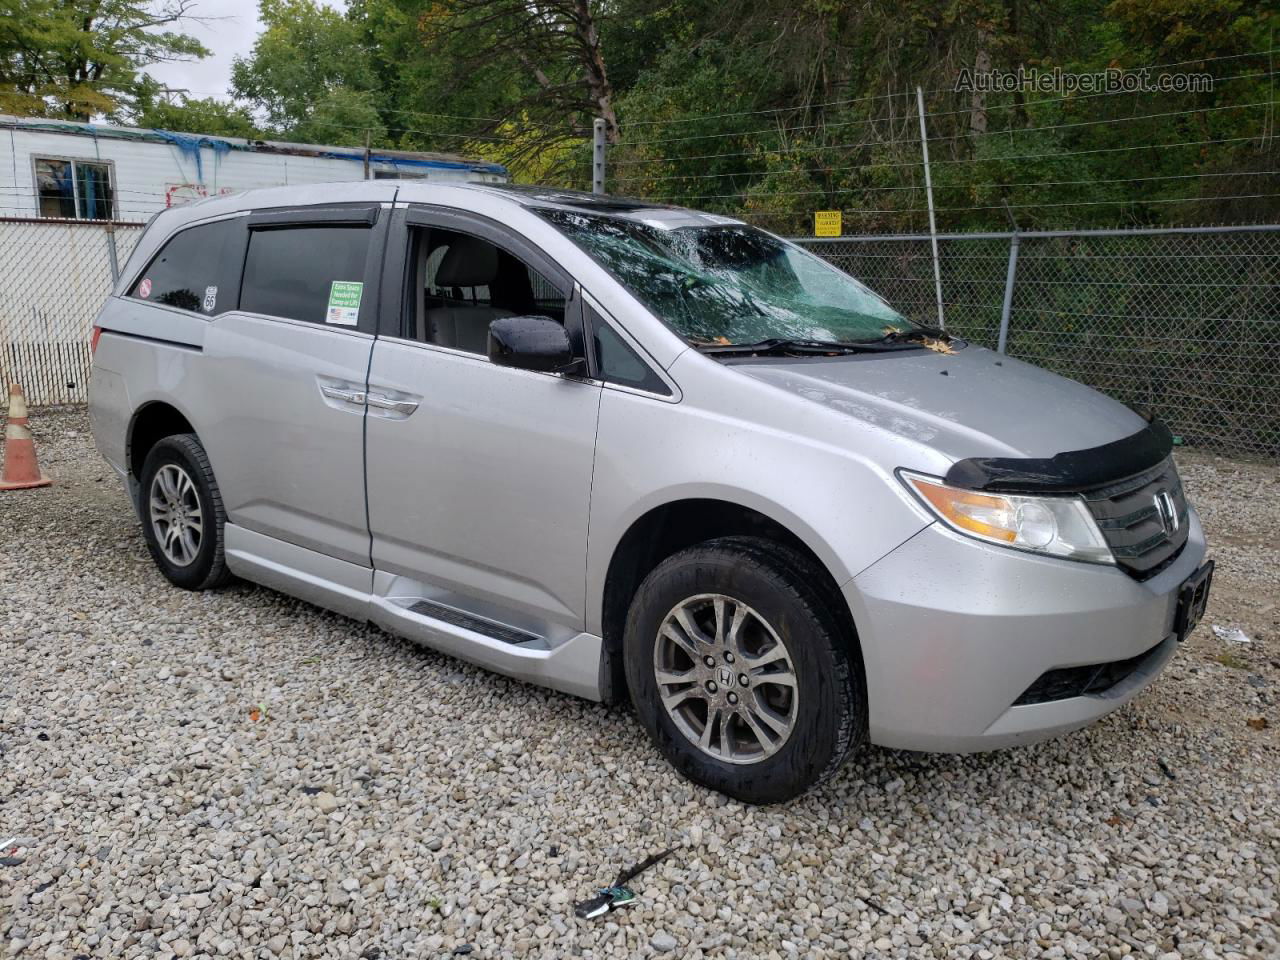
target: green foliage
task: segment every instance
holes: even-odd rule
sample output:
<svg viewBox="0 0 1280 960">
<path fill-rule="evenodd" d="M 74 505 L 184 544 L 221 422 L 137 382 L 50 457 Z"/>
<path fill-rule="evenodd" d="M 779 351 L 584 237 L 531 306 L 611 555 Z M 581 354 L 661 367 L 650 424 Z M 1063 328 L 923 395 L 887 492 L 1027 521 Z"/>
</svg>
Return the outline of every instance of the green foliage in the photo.
<svg viewBox="0 0 1280 960">
<path fill-rule="evenodd" d="M 0 111 L 84 117 L 97 112 L 171 129 L 355 145 L 459 152 L 507 163 L 519 179 L 582 186 L 590 182 L 590 126 L 597 115 L 608 120 L 610 190 L 752 217 L 781 232 L 809 232 L 814 209 L 842 209 L 847 232 L 922 230 L 927 225 L 915 87 L 924 88 L 938 223 L 944 229 L 1140 224 L 1273 219 L 1280 215 L 1274 48 L 1280 0 L 903 0 L 888 5 L 819 0 L 352 0 L 341 11 L 318 0 L 260 0 L 263 31 L 250 55 L 233 65 L 233 103 L 186 99 L 170 102 L 139 73 L 149 62 L 204 53 L 194 40 L 174 31 L 191 0 L 0 0 Z M 1057 90 L 978 93 L 956 88 L 961 71 L 1061 70 L 1078 74 L 1163 64 L 1149 75 L 1204 72 L 1213 76 L 1213 89 L 1098 94 Z"/>
<path fill-rule="evenodd" d="M 130 103 L 142 68 L 163 61 L 207 56 L 208 51 L 192 37 L 176 29 L 189 15 L 192 0 L 161 0 L 154 2 L 123 0 L 0 0 L 0 110 L 21 115 L 57 117 L 87 120 L 96 113 L 110 113 Z"/>
<path fill-rule="evenodd" d="M 310 0 L 260 0 L 260 17 L 265 27 L 248 58 L 235 60 L 232 72 L 233 94 L 254 104 L 264 113 L 270 125 L 291 138 L 346 143 L 363 142 L 365 128 L 372 128 L 380 139 L 383 131 L 372 108 L 376 78 L 359 24 L 333 9 Z"/>
<path fill-rule="evenodd" d="M 253 118 L 247 109 L 211 98 L 181 98 L 175 102 L 163 98 L 158 84 L 149 78 L 145 78 L 137 87 L 134 103 L 129 116 L 117 118 L 141 127 L 210 135 L 252 138 L 260 135 Z"/>
</svg>

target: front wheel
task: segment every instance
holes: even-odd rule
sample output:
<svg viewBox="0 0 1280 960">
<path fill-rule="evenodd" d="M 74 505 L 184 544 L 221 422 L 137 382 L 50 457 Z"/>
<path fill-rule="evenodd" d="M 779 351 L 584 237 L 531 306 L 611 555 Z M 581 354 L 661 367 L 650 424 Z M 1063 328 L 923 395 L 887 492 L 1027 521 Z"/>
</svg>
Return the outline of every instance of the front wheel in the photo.
<svg viewBox="0 0 1280 960">
<path fill-rule="evenodd" d="M 139 480 L 140 514 L 149 551 L 160 570 L 174 585 L 191 590 L 205 590 L 222 585 L 232 578 L 225 562 L 223 543 L 225 515 L 220 494 L 208 457 L 198 439 L 192 433 L 164 437 L 147 453 Z"/>
<path fill-rule="evenodd" d="M 756 538 L 728 537 L 696 545 L 667 558 L 644 580 L 631 605 L 623 642 L 628 683 L 636 710 L 654 742 L 674 766 L 689 779 L 749 803 L 770 803 L 789 799 L 834 775 L 845 758 L 866 736 L 865 682 L 855 640 L 831 608 L 831 601 L 814 587 L 817 572 L 808 560 L 786 546 Z"/>
</svg>

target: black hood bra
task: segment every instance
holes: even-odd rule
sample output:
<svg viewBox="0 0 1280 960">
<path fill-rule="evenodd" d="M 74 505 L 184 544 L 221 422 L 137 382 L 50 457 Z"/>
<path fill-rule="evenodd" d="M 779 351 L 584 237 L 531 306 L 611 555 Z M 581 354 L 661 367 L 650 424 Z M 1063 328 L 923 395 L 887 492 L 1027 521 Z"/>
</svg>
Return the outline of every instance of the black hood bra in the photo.
<svg viewBox="0 0 1280 960">
<path fill-rule="evenodd" d="M 958 461 L 950 467 L 944 479 L 947 484 L 966 489 L 1009 493 L 1078 492 L 1091 489 L 1153 468 L 1169 456 L 1173 445 L 1172 433 L 1162 422 L 1153 419 L 1145 428 L 1128 437 L 1089 449 L 1061 452 L 1050 458 L 970 458 Z"/>
</svg>

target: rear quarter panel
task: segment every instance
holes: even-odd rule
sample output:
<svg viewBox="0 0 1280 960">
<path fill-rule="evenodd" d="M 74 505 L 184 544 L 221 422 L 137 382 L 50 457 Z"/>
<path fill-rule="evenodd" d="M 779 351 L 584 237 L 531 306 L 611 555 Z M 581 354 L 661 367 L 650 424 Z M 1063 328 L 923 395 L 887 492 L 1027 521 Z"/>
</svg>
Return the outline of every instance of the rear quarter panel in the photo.
<svg viewBox="0 0 1280 960">
<path fill-rule="evenodd" d="M 184 409 L 184 387 L 192 383 L 193 365 L 199 360 L 208 322 L 194 315 L 155 304 L 145 304 L 114 296 L 107 299 L 95 323 L 103 330 L 93 360 L 89 391 L 89 409 L 92 433 L 98 450 L 118 473 L 127 474 L 129 429 L 135 413 L 148 403 L 163 400 L 176 408 L 191 420 L 190 410 Z"/>
</svg>

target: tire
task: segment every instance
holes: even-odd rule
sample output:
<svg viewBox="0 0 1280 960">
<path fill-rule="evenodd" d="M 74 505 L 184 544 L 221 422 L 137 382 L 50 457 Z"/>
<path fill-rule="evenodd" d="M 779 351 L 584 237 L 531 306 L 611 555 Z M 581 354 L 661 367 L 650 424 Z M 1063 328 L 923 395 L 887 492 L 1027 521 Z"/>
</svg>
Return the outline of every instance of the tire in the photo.
<svg viewBox="0 0 1280 960">
<path fill-rule="evenodd" d="M 678 771 L 692 781 L 753 805 L 786 801 L 831 778 L 867 734 L 865 678 L 855 636 L 832 606 L 840 600 L 817 587 L 822 578 L 809 560 L 779 543 L 751 537 L 725 537 L 690 547 L 664 560 L 646 577 L 631 602 L 624 635 L 624 658 L 628 684 L 636 711 L 654 743 Z M 734 641 L 728 640 L 729 624 L 740 623 Z M 681 611 L 697 637 L 682 626 Z"/>
<path fill-rule="evenodd" d="M 205 590 L 225 585 L 233 577 L 225 564 L 224 547 L 225 513 L 219 489 L 206 453 L 195 434 L 181 434 L 164 437 L 147 454 L 140 477 L 138 510 L 148 548 L 155 563 L 171 583 L 187 590 Z M 166 535 L 175 526 L 174 538 Z"/>
</svg>

